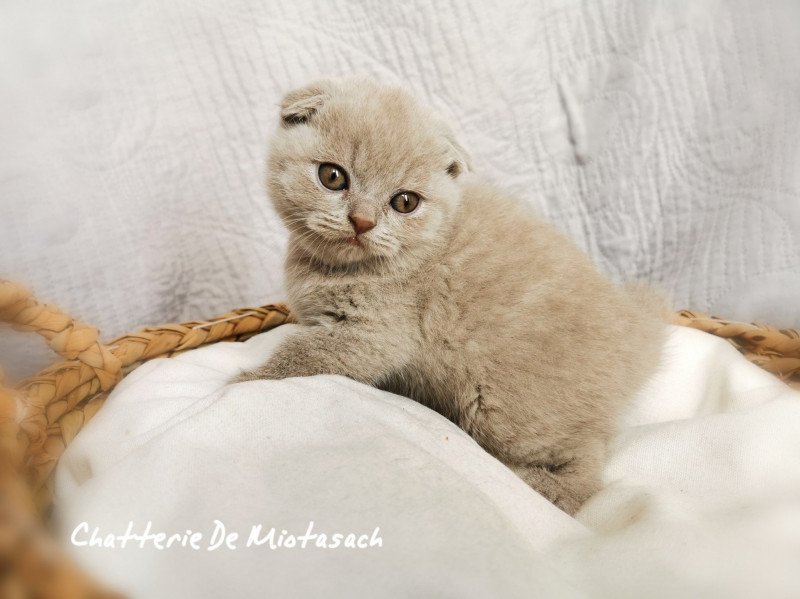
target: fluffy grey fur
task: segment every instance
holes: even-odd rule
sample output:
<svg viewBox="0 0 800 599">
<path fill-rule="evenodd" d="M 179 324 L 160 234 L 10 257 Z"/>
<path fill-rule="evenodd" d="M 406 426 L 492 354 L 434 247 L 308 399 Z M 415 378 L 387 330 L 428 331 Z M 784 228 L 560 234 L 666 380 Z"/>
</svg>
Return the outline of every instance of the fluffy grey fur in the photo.
<svg viewBox="0 0 800 599">
<path fill-rule="evenodd" d="M 606 445 L 620 411 L 657 365 L 664 327 L 654 306 L 643 294 L 618 288 L 600 275 L 586 256 L 568 240 L 512 198 L 474 178 L 466 154 L 441 120 L 403 91 L 362 80 L 322 81 L 288 94 L 282 105 L 281 122 L 270 149 L 268 186 L 273 203 L 291 233 L 286 268 L 289 306 L 305 329 L 285 341 L 265 365 L 238 380 L 273 379 L 329 373 L 342 375 L 408 396 L 443 413 L 534 488 L 570 514 L 598 489 Z M 331 162 L 347 172 L 348 188 L 333 192 L 322 184 L 317 168 Z M 406 215 L 391 209 L 390 200 L 401 191 L 414 191 L 421 199 L 418 209 Z M 375 224 L 357 235 L 354 218 Z"/>
</svg>

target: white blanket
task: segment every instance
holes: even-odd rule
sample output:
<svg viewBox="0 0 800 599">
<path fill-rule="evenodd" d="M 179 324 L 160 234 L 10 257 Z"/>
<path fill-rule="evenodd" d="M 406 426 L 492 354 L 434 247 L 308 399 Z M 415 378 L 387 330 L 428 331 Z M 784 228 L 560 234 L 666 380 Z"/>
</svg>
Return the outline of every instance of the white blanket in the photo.
<svg viewBox="0 0 800 599">
<path fill-rule="evenodd" d="M 530 489 L 445 418 L 411 401 L 333 375 L 225 386 L 232 374 L 263 361 L 293 326 L 288 325 L 240 344 L 220 344 L 144 365 L 126 378 L 99 414 L 71 445 L 58 468 L 56 518 L 63 541 L 95 574 L 141 598 L 291 597 L 735 597 L 791 597 L 800 592 L 800 395 L 743 359 L 725 342 L 693 330 L 672 328 L 661 368 L 631 406 L 605 472 L 606 487 L 573 520 Z M 121 549 L 121 535 L 143 535 L 149 521 L 151 534 L 200 532 L 193 550 L 190 534 L 159 550 L 155 540 L 131 540 Z M 115 547 L 92 547 L 95 526 L 101 542 Z M 215 520 L 225 527 L 226 536 L 215 535 Z M 343 546 L 331 547 L 336 532 Z"/>
<path fill-rule="evenodd" d="M 236 307 L 283 299 L 282 264 L 286 236 L 267 200 L 263 184 L 267 136 L 277 121 L 277 105 L 286 91 L 322 76 L 364 74 L 410 87 L 456 123 L 480 173 L 512 191 L 581 244 L 602 268 L 618 279 L 646 279 L 665 290 L 677 308 L 707 310 L 728 317 L 792 326 L 800 322 L 800 81 L 795 65 L 800 54 L 800 4 L 794 0 L 605 0 L 585 3 L 572 0 L 447 1 L 287 0 L 5 0 L 0 3 L 0 274 L 23 280 L 42 296 L 113 336 L 143 325 L 205 317 Z"/>
</svg>

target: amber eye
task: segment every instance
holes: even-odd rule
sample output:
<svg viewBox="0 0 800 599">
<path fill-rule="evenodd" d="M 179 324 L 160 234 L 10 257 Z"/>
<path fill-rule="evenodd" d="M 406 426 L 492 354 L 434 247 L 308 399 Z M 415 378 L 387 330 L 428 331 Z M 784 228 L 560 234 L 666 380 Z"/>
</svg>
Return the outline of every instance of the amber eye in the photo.
<svg viewBox="0 0 800 599">
<path fill-rule="evenodd" d="M 393 197 L 390 201 L 391 207 L 396 211 L 403 214 L 407 214 L 413 212 L 418 206 L 420 202 L 420 198 L 415 192 L 400 192 Z"/>
<path fill-rule="evenodd" d="M 332 191 L 338 191 L 347 189 L 348 185 L 348 179 L 346 171 L 339 166 L 331 163 L 321 163 L 318 169 L 318 177 L 323 186 Z"/>
</svg>

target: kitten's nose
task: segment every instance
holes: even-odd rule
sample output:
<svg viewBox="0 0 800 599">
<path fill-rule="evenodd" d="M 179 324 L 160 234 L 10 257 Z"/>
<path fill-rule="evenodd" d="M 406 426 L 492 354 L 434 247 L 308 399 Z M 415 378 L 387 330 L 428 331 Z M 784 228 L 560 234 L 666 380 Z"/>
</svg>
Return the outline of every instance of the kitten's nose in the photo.
<svg viewBox="0 0 800 599">
<path fill-rule="evenodd" d="M 370 230 L 375 227 L 376 223 L 373 219 L 355 214 L 349 215 L 349 219 L 351 223 L 356 234 L 357 235 L 364 233 Z"/>
</svg>

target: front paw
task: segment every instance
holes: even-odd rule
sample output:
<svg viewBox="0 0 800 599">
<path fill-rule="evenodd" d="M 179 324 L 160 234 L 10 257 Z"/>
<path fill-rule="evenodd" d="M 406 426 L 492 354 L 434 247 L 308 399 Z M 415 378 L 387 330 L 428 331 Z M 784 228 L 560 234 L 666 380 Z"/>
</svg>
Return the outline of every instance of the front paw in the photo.
<svg viewBox="0 0 800 599">
<path fill-rule="evenodd" d="M 230 380 L 228 384 L 233 384 L 257 380 L 277 380 L 285 378 L 290 375 L 282 373 L 272 365 L 267 364 L 258 368 L 241 372 Z"/>
<path fill-rule="evenodd" d="M 263 365 L 253 370 L 243 372 L 234 378 L 231 382 L 242 382 L 262 379 L 269 380 L 278 380 L 289 378 L 313 376 L 319 374 L 347 374 L 338 372 L 334 367 L 336 363 L 336 353 L 329 351 L 322 347 L 318 336 L 295 335 L 288 338 Z"/>
<path fill-rule="evenodd" d="M 228 381 L 229 385 L 255 380 L 257 380 L 262 377 L 259 377 L 256 373 L 256 371 L 243 371 Z"/>
</svg>

